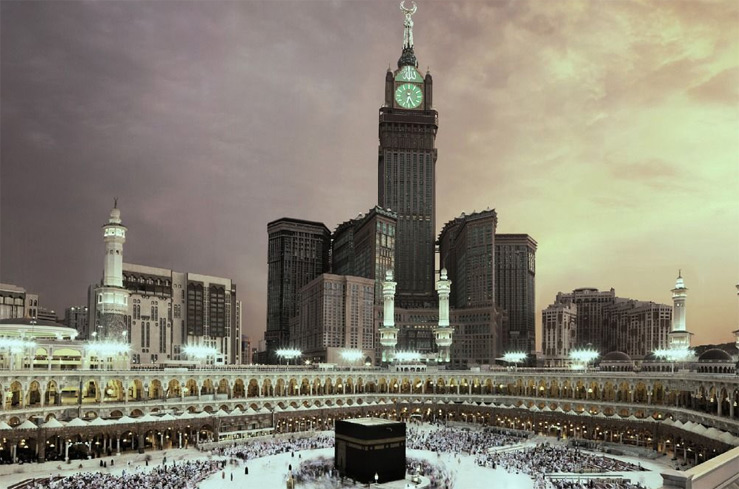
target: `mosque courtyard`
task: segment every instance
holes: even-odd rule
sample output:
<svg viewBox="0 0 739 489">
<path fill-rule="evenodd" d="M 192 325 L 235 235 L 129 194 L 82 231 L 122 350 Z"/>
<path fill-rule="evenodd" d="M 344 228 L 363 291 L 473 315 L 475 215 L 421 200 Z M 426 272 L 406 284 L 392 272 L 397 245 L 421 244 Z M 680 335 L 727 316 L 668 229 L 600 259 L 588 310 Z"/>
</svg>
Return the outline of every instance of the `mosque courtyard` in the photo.
<svg viewBox="0 0 739 489">
<path fill-rule="evenodd" d="M 163 451 L 152 451 L 144 454 L 126 453 L 116 456 L 82 461 L 76 460 L 70 464 L 51 462 L 42 464 L 0 465 L 0 487 L 11 487 L 30 479 L 46 479 L 37 485 L 29 484 L 22 487 L 35 488 L 87 487 L 90 482 L 80 486 L 61 485 L 60 478 L 85 473 L 100 473 L 100 489 L 119 487 L 127 489 L 139 489 L 130 478 L 135 473 L 143 474 L 155 470 L 160 471 L 162 481 L 149 482 L 146 488 L 167 487 L 168 475 L 174 473 L 189 462 L 215 462 L 210 474 L 198 482 L 191 478 L 184 487 L 211 489 L 254 487 L 261 489 L 288 487 L 288 475 L 291 471 L 296 477 L 294 488 L 323 489 L 346 487 L 367 487 L 367 485 L 323 475 L 299 478 L 298 473 L 301 464 L 319 461 L 327 467 L 333 464 L 334 447 L 290 451 L 262 456 L 267 451 L 250 455 L 247 461 L 209 451 L 201 451 L 191 448 Z M 422 477 L 420 486 L 410 480 L 371 484 L 381 489 L 398 489 L 432 487 L 444 489 L 472 489 L 480 487 L 490 487 L 493 482 L 496 489 L 535 489 L 561 487 L 575 488 L 599 487 L 595 482 L 600 482 L 602 487 L 626 487 L 626 481 L 635 486 L 653 489 L 662 487 L 661 471 L 675 468 L 668 456 L 662 456 L 653 460 L 631 456 L 614 456 L 580 449 L 578 456 L 606 457 L 638 466 L 641 470 L 618 471 L 599 473 L 578 473 L 554 472 L 537 480 L 519 470 L 480 466 L 475 455 L 450 451 L 439 452 L 407 448 L 407 458 L 433 466 L 437 473 L 429 477 Z M 503 459 L 533 447 L 544 446 L 565 449 L 566 441 L 550 437 L 535 436 L 512 446 L 486 448 L 485 453 L 499 451 Z M 431 424 L 413 428 L 420 434 L 439 429 Z M 315 436 L 333 437 L 333 432 L 323 432 Z M 100 467 L 101 459 L 108 467 Z M 244 446 L 257 443 L 249 440 Z M 130 479 L 120 478 L 126 473 Z M 620 480 L 622 485 L 611 484 Z M 50 485 L 48 477 L 54 478 Z"/>
</svg>

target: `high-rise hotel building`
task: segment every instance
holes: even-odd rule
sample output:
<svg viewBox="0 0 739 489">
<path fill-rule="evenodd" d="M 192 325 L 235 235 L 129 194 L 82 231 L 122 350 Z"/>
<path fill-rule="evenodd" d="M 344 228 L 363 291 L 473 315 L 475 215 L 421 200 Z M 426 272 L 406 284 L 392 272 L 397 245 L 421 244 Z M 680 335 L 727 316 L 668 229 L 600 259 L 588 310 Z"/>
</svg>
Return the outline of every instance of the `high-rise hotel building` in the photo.
<svg viewBox="0 0 739 489">
<path fill-rule="evenodd" d="M 506 315 L 502 335 L 503 350 L 509 352 L 515 351 L 529 353 L 533 353 L 535 349 L 535 326 L 536 318 L 535 295 L 535 285 L 536 265 L 535 258 L 537 243 L 532 237 L 526 234 L 495 234 L 495 300 L 498 307 L 506 311 Z"/>
<path fill-rule="evenodd" d="M 397 230 L 395 244 L 395 265 L 394 276 L 397 283 L 396 305 L 404 308 L 425 307 L 436 302 L 434 269 L 435 259 L 435 221 L 436 217 L 435 196 L 437 150 L 435 144 L 439 116 L 432 106 L 433 86 L 431 74 L 421 75 L 412 43 L 405 43 L 396 71 L 388 69 L 385 79 L 385 101 L 379 112 L 378 185 L 378 205 L 384 209 L 390 209 L 397 214 Z"/>
<path fill-rule="evenodd" d="M 375 292 L 375 301 L 379 302 L 382 296 L 381 289 L 381 281 L 385 276 L 386 270 L 394 270 L 397 217 L 395 212 L 376 206 L 367 213 L 339 225 L 332 235 L 331 269 L 333 274 L 368 278 L 376 281 Z"/>
<path fill-rule="evenodd" d="M 567 293 L 561 292 L 557 294 L 554 304 L 542 311 L 543 352 L 546 359 L 551 360 L 555 358 L 560 361 L 573 348 L 588 348 L 597 350 L 601 355 L 614 351 L 621 351 L 636 360 L 643 358 L 655 350 L 667 348 L 669 344 L 668 338 L 672 321 L 672 306 L 668 305 L 617 297 L 614 288 L 607 291 L 600 291 L 594 288 L 580 288 Z M 559 333 L 555 334 L 555 324 L 557 328 L 569 324 L 571 336 L 568 344 Z M 564 313 L 561 318 L 554 322 L 554 315 Z"/>
<path fill-rule="evenodd" d="M 267 350 L 267 357 L 264 361 L 275 362 L 274 352 L 278 349 L 290 347 L 290 321 L 299 311 L 299 290 L 320 275 L 330 270 L 330 255 L 331 233 L 323 223 L 290 218 L 282 218 L 268 224 L 268 281 L 267 328 L 265 335 Z"/>
<path fill-rule="evenodd" d="M 191 361 L 182 353 L 185 345 L 211 346 L 218 351 L 208 362 L 234 364 L 240 361 L 241 314 L 236 297 L 236 285 L 230 279 L 127 263 L 123 261 L 123 245 L 126 228 L 122 226 L 118 206 L 111 213 L 112 226 L 104 225 L 105 254 L 103 283 L 90 286 L 88 297 L 88 318 L 86 336 L 91 341 L 128 342 L 131 347 L 130 357 L 132 363 L 147 365 L 176 364 Z"/>
</svg>

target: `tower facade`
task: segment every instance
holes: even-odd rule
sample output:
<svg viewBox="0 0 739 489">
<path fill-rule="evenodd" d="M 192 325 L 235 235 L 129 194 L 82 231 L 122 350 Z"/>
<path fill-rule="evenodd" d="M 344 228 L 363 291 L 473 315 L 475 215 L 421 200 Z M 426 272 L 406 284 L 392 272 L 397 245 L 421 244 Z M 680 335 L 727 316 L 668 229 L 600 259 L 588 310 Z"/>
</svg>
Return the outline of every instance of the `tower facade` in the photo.
<svg viewBox="0 0 739 489">
<path fill-rule="evenodd" d="M 398 304 L 403 307 L 428 307 L 435 303 L 434 289 L 435 235 L 435 167 L 437 156 L 435 141 L 438 125 L 438 116 L 432 105 L 432 78 L 429 72 L 424 77 L 418 70 L 418 63 L 414 53 L 412 16 L 416 9 L 405 9 L 401 3 L 401 9 L 405 14 L 403 48 L 397 70 L 387 70 L 385 82 L 385 101 L 379 114 L 378 187 L 378 205 L 384 209 L 390 209 L 397 214 L 397 230 L 395 242 L 395 279 L 398 285 Z"/>
<path fill-rule="evenodd" d="M 126 240 L 127 228 L 122 224 L 121 215 L 116 202 L 110 214 L 108 222 L 102 226 L 105 249 L 103 277 L 102 284 L 95 288 L 94 307 L 94 314 L 90 314 L 88 339 L 127 342 L 128 329 L 125 317 L 128 311 L 130 293 L 123 285 L 123 246 Z"/>
<path fill-rule="evenodd" d="M 506 310 L 507 318 L 503 333 L 503 347 L 505 351 L 519 351 L 530 353 L 535 352 L 535 276 L 536 272 L 535 259 L 537 244 L 533 238 L 526 234 L 495 234 L 495 293 L 496 305 Z"/>
<path fill-rule="evenodd" d="M 686 326 L 686 301 L 688 288 L 686 288 L 680 270 L 675 286 L 672 290 L 673 305 L 672 324 L 672 328 L 669 334 L 669 344 L 671 349 L 686 349 L 690 347 L 692 333 L 688 332 Z"/>
<path fill-rule="evenodd" d="M 495 209 L 469 214 L 464 214 L 445 224 L 439 237 L 440 266 L 446 270 L 452 283 L 450 303 L 453 308 L 478 307 L 491 306 L 495 304 L 495 260 L 494 249 L 496 236 L 497 216 Z"/>
<path fill-rule="evenodd" d="M 542 345 L 545 358 L 546 366 L 552 367 L 556 367 L 569 365 L 569 354 L 576 344 L 577 334 L 577 305 L 573 303 L 556 303 L 549 306 L 542 311 Z"/>
<path fill-rule="evenodd" d="M 304 359 L 309 359 L 313 362 L 343 363 L 347 361 L 340 355 L 348 349 L 363 352 L 363 357 L 351 360 L 362 366 L 365 362 L 374 363 L 375 352 L 374 313 L 374 294 L 375 280 L 348 275 L 337 275 L 324 273 L 300 289 L 299 315 L 291 320 L 290 339 L 290 346 L 302 351 Z"/>
<path fill-rule="evenodd" d="M 298 312 L 299 290 L 321 274 L 330 271 L 329 255 L 331 234 L 327 227 L 321 223 L 290 218 L 282 218 L 268 224 L 268 296 L 267 327 L 265 338 L 267 345 L 268 361 L 274 361 L 270 353 L 278 348 L 289 346 L 290 321 Z"/>
<path fill-rule="evenodd" d="M 376 206 L 365 215 L 361 214 L 355 219 L 344 222 L 337 227 L 332 236 L 331 270 L 333 274 L 354 276 L 375 279 L 375 300 L 379 304 L 382 298 L 382 287 L 381 283 L 385 276 L 386 271 L 394 269 L 396 227 L 397 223 L 397 215 L 393 212 Z"/>
</svg>

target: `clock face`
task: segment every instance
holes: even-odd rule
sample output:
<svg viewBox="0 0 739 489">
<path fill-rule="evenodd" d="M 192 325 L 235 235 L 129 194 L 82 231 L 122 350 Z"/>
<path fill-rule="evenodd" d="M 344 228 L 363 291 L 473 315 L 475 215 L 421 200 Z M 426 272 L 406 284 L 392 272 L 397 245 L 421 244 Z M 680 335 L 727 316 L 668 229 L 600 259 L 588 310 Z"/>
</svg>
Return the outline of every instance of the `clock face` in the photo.
<svg viewBox="0 0 739 489">
<path fill-rule="evenodd" d="M 407 109 L 412 109 L 420 106 L 423 98 L 423 94 L 421 88 L 417 85 L 409 83 L 405 83 L 397 86 L 395 93 L 395 99 L 398 105 Z"/>
</svg>

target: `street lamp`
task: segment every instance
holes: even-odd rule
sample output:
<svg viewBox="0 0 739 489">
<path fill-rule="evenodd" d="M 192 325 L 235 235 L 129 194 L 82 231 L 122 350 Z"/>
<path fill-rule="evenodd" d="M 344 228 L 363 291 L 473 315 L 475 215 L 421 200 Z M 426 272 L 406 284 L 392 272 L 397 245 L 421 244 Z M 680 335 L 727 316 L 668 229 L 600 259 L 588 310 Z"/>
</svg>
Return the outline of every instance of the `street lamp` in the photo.
<svg viewBox="0 0 739 489">
<path fill-rule="evenodd" d="M 677 348 L 660 349 L 653 351 L 655 357 L 662 358 L 671 363 L 671 369 L 674 373 L 675 363 L 686 362 L 696 355 L 692 349 L 685 347 L 675 347 Z"/>
<path fill-rule="evenodd" d="M 346 349 L 341 352 L 341 358 L 345 361 L 352 365 L 353 365 L 357 362 L 363 358 L 364 354 L 362 350 L 354 349 Z"/>
<path fill-rule="evenodd" d="M 375 483 L 377 486 L 378 482 L 379 476 L 377 472 L 376 472 L 374 476 Z"/>
<path fill-rule="evenodd" d="M 511 363 L 514 365 L 514 369 L 517 369 L 517 365 L 524 362 L 528 358 L 528 354 L 524 352 L 509 352 L 505 353 L 501 360 L 507 363 Z"/>
<path fill-rule="evenodd" d="M 278 349 L 275 353 L 280 359 L 284 358 L 289 365 L 289 360 L 296 359 L 302 355 L 302 351 L 297 349 Z"/>
<path fill-rule="evenodd" d="M 400 363 L 405 362 L 419 362 L 421 358 L 421 354 L 416 351 L 398 351 L 395 357 Z"/>
<path fill-rule="evenodd" d="M 577 350 L 572 350 L 569 356 L 571 361 L 573 362 L 571 368 L 575 370 L 582 369 L 587 372 L 588 364 L 598 358 L 599 354 L 596 350 L 590 349 L 581 349 Z"/>
<path fill-rule="evenodd" d="M 214 347 L 211 347 L 203 345 L 185 345 L 182 350 L 182 353 L 186 355 L 188 359 L 195 360 L 199 361 L 201 364 L 206 363 L 209 358 L 215 357 L 218 353 L 218 349 Z"/>
</svg>

